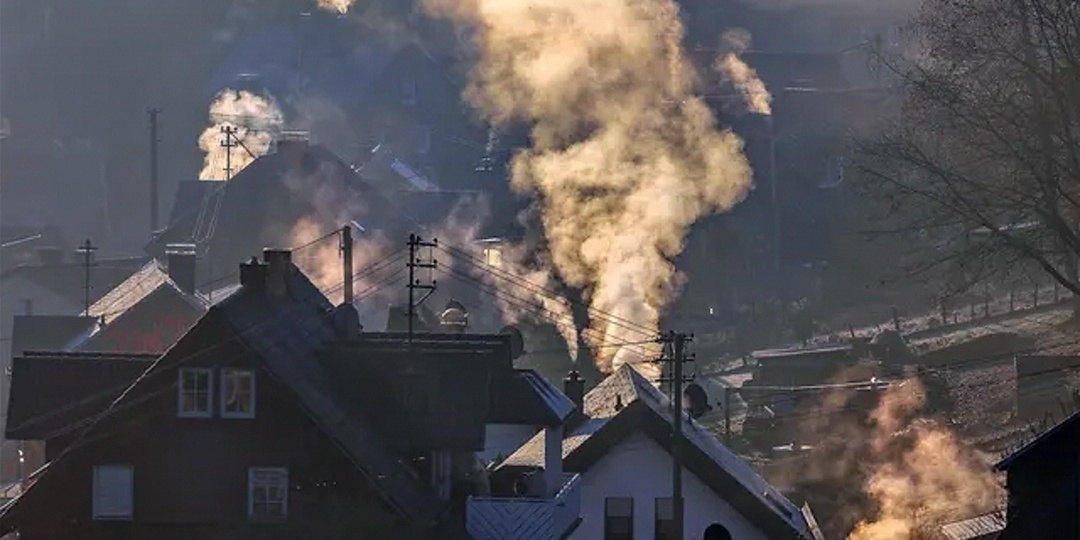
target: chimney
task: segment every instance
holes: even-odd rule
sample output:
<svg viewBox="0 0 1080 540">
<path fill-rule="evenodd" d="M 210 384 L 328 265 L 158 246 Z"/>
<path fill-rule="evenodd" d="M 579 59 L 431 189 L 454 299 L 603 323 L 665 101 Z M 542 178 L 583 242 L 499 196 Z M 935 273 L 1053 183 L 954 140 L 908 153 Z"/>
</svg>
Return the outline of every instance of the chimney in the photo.
<svg viewBox="0 0 1080 540">
<path fill-rule="evenodd" d="M 309 134 L 303 131 L 283 131 L 276 142 L 277 153 L 282 155 L 293 165 L 298 165 L 302 160 L 308 149 L 310 143 Z"/>
<path fill-rule="evenodd" d="M 267 290 L 274 296 L 284 296 L 288 294 L 288 287 L 291 275 L 291 251 L 279 249 L 272 249 L 266 248 L 263 257 L 267 267 L 266 272 L 266 282 Z"/>
<path fill-rule="evenodd" d="M 580 376 L 577 370 L 571 370 L 569 374 L 564 380 L 564 394 L 572 401 L 579 412 L 583 412 L 584 385 L 585 381 Z"/>
<path fill-rule="evenodd" d="M 266 265 L 259 261 L 256 257 L 252 257 L 249 261 L 240 265 L 240 286 L 261 290 L 265 288 L 267 271 Z"/>
<path fill-rule="evenodd" d="M 40 247 L 36 250 L 39 262 L 43 265 L 59 265 L 64 263 L 64 253 L 61 248 L 53 246 L 49 246 L 47 247 Z"/>
<path fill-rule="evenodd" d="M 168 275 L 177 286 L 183 291 L 190 294 L 194 294 L 196 290 L 196 246 L 192 244 L 170 244 L 166 246 L 167 266 Z"/>
</svg>

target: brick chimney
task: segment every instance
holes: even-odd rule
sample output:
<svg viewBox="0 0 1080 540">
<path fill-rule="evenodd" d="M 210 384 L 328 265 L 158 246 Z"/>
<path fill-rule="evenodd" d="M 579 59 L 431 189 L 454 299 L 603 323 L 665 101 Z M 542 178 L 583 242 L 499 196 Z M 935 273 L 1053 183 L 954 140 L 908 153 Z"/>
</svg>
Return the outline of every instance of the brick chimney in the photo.
<svg viewBox="0 0 1080 540">
<path fill-rule="evenodd" d="M 289 289 L 289 284 L 292 266 L 291 259 L 291 251 L 280 249 L 272 249 L 266 248 L 263 257 L 266 264 L 266 287 L 272 296 L 287 296 Z"/>
<path fill-rule="evenodd" d="M 192 244 L 170 244 L 166 246 L 167 268 L 168 275 L 177 286 L 186 293 L 193 294 L 196 290 L 196 246 Z"/>
<path fill-rule="evenodd" d="M 577 370 L 571 370 L 569 374 L 564 380 L 564 394 L 572 401 L 579 412 L 583 412 L 584 387 L 585 381 L 580 376 Z"/>
</svg>

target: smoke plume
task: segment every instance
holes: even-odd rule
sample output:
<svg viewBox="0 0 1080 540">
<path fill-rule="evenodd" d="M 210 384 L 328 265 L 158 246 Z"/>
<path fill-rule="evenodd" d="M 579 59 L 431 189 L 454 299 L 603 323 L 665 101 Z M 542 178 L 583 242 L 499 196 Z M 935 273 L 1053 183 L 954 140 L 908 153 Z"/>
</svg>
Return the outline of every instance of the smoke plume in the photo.
<svg viewBox="0 0 1080 540">
<path fill-rule="evenodd" d="M 744 30 L 734 29 L 725 32 L 721 38 L 721 47 L 724 52 L 719 56 L 714 64 L 714 69 L 723 77 L 728 80 L 744 99 L 748 112 L 764 115 L 771 115 L 771 104 L 772 98 L 763 82 L 758 76 L 755 70 L 738 57 L 750 47 L 750 34 Z"/>
<path fill-rule="evenodd" d="M 919 418 L 925 402 L 925 393 L 917 381 L 911 380 L 886 392 L 878 406 L 871 415 L 873 430 L 870 442 L 874 455 L 878 457 L 864 486 L 865 491 L 877 505 L 876 516 L 859 522 L 849 536 L 849 540 L 886 540 L 924 538 L 930 535 L 928 529 L 937 527 L 946 522 L 982 513 L 994 508 L 1001 502 L 1002 490 L 987 461 L 966 446 L 950 431 L 937 422 Z"/>
<path fill-rule="evenodd" d="M 281 112 L 272 97 L 256 95 L 250 92 L 227 89 L 220 92 L 210 106 L 209 125 L 198 138 L 198 146 L 205 154 L 203 168 L 198 176 L 200 180 L 220 181 L 226 179 L 226 167 L 234 175 L 260 156 L 267 153 L 273 140 L 274 134 L 280 131 L 284 120 Z M 225 129 L 234 129 L 229 148 L 226 147 Z"/>
<path fill-rule="evenodd" d="M 319 8 L 343 14 L 347 13 L 355 2 L 355 0 L 318 0 L 318 4 Z"/>
<path fill-rule="evenodd" d="M 655 336 L 661 311 L 679 291 L 679 280 L 671 259 L 681 252 L 688 227 L 704 215 L 727 210 L 743 198 L 752 180 L 739 137 L 718 129 L 707 106 L 693 91 L 697 76 L 681 48 L 683 30 L 675 3 L 670 0 L 427 0 L 428 9 L 471 28 L 478 57 L 465 97 L 496 125 L 522 120 L 531 126 L 532 147 L 517 154 L 511 166 L 512 184 L 517 191 L 535 196 L 549 252 L 548 266 L 540 272 L 585 292 L 594 314 L 607 313 L 607 317 L 593 317 L 588 342 L 596 348 L 600 370 L 607 371 L 616 363 L 640 361 L 642 355 L 625 348 L 618 354 L 620 343 L 639 343 Z"/>
</svg>

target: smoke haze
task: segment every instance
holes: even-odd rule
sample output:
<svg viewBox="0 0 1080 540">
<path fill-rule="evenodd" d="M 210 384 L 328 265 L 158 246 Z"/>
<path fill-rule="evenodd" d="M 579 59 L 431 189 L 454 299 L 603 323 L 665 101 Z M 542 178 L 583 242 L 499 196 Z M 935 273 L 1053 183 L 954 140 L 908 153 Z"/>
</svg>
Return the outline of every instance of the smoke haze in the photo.
<svg viewBox="0 0 1080 540">
<path fill-rule="evenodd" d="M 209 120 L 210 124 L 198 137 L 199 148 L 205 153 L 204 165 L 199 175 L 199 180 L 220 181 L 226 178 L 226 166 L 230 169 L 233 176 L 257 158 L 268 153 L 276 132 L 280 132 L 283 124 L 283 116 L 272 97 L 256 95 L 250 92 L 227 89 L 220 92 L 210 106 Z M 223 131 L 227 128 L 235 129 L 231 150 L 224 147 L 225 137 Z"/>
<path fill-rule="evenodd" d="M 355 2 L 355 0 L 318 0 L 318 6 L 323 9 L 343 14 L 347 13 Z"/>
<path fill-rule="evenodd" d="M 594 311 L 607 313 L 625 323 L 594 318 L 591 339 L 602 372 L 617 367 L 614 363 L 640 360 L 636 354 L 615 354 L 620 343 L 639 343 L 656 335 L 660 313 L 679 291 L 679 277 L 670 259 L 681 252 L 687 228 L 702 216 L 729 209 L 743 198 L 752 180 L 739 137 L 717 129 L 711 112 L 693 90 L 697 76 L 680 48 L 683 31 L 676 4 L 668 0 L 583 0 L 511 1 L 502 0 L 428 0 L 429 10 L 474 28 L 474 42 L 479 55 L 465 96 L 495 124 L 524 121 L 531 125 L 532 147 L 517 154 L 512 164 L 512 186 L 519 192 L 536 196 L 550 257 L 542 271 L 584 291 Z"/>
<path fill-rule="evenodd" d="M 764 83 L 757 75 L 755 70 L 738 56 L 744 53 L 750 46 L 750 34 L 744 30 L 738 29 L 726 31 L 721 38 L 721 48 L 726 51 L 719 56 L 714 65 L 714 69 L 730 82 L 743 98 L 749 112 L 764 115 L 771 115 L 771 104 L 772 98 L 766 88 Z"/>
</svg>

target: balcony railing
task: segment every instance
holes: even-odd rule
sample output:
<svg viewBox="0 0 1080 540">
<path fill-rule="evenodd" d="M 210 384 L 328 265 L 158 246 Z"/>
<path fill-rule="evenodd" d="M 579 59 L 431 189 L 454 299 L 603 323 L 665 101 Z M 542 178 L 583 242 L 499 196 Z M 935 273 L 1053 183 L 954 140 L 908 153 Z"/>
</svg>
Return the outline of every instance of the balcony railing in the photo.
<svg viewBox="0 0 1080 540">
<path fill-rule="evenodd" d="M 568 474 L 563 477 L 562 488 L 552 498 L 518 497 L 469 497 L 467 505 L 466 528 L 471 537 L 476 540 L 559 540 L 566 537 L 572 528 L 576 526 L 580 518 L 580 479 L 578 474 Z"/>
</svg>

